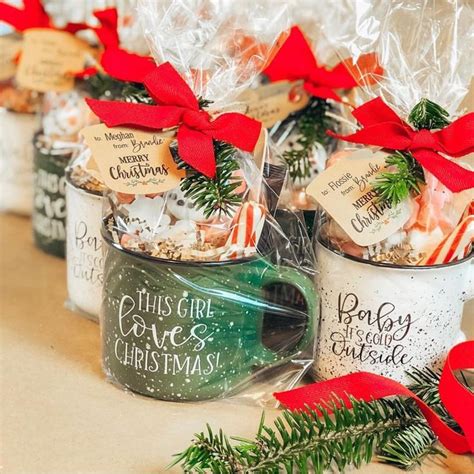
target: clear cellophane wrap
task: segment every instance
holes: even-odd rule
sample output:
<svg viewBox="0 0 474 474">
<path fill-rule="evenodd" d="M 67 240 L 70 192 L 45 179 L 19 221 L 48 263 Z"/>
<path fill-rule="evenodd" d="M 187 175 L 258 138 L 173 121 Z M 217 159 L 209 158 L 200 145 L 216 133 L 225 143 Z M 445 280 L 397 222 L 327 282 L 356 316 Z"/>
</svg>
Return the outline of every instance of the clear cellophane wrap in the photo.
<svg viewBox="0 0 474 474">
<path fill-rule="evenodd" d="M 429 99 L 447 111 L 451 122 L 469 111 L 467 96 L 472 75 L 470 48 L 474 34 L 472 6 L 460 1 L 444 2 L 425 0 L 382 2 L 371 4 L 361 0 L 353 2 L 342 2 L 320 25 L 326 37 L 337 51 L 341 58 L 351 56 L 355 62 L 364 53 L 375 52 L 384 71 L 384 75 L 371 77 L 371 85 L 361 86 L 360 95 L 363 103 L 379 96 L 405 122 L 415 105 L 423 99 Z M 441 264 L 464 258 L 470 253 L 474 231 L 473 224 L 468 221 L 474 193 L 472 189 L 454 193 L 424 168 L 425 184 L 421 184 L 419 194 L 413 193 L 408 198 L 412 213 L 402 228 L 385 240 L 367 247 L 356 245 L 337 223 L 322 213 L 319 234 L 335 248 L 345 253 L 365 259 L 388 263 L 411 265 Z M 335 156 L 329 161 L 329 165 L 349 155 L 351 150 L 364 146 L 340 142 Z M 336 28 L 337 20 L 350 16 L 354 21 L 350 32 Z M 456 163 L 471 169 L 474 163 L 470 155 L 456 159 Z M 359 127 L 353 118 L 353 127 L 346 134 L 355 132 Z M 358 38 L 354 42 L 354 31 Z"/>
<path fill-rule="evenodd" d="M 313 335 L 317 325 L 318 305 L 313 281 L 314 263 L 312 248 L 303 223 L 290 210 L 277 220 L 274 215 L 283 178 L 280 170 L 268 166 L 270 150 L 263 135 L 259 159 L 236 148 L 232 152 L 237 166 L 229 176 L 228 182 L 237 184 L 233 192 L 238 201 L 225 212 L 206 212 L 180 186 L 164 193 L 141 195 L 108 192 L 104 210 L 103 233 L 106 245 L 102 315 L 104 368 L 111 381 L 140 393 L 164 400 L 203 400 L 228 397 L 261 404 L 272 403 L 272 391 L 289 388 L 299 382 L 311 365 Z M 235 100 L 257 77 L 281 31 L 289 26 L 285 15 L 286 7 L 272 2 L 166 1 L 144 0 L 139 2 L 139 16 L 152 53 L 157 63 L 170 62 L 186 81 L 196 96 L 211 102 L 206 109 L 214 118 L 224 112 L 245 110 Z M 131 313 L 123 314 L 124 326 L 116 327 L 117 313 L 123 310 L 123 298 L 136 306 L 134 311 L 149 329 L 162 335 L 177 332 L 172 344 L 147 341 L 124 328 L 131 322 Z M 144 370 L 138 370 L 135 358 L 128 364 L 129 349 L 138 346 L 148 361 Z M 165 307 L 144 306 L 139 291 L 152 300 L 167 302 Z M 170 147 L 175 158 L 176 149 L 173 143 Z"/>
</svg>

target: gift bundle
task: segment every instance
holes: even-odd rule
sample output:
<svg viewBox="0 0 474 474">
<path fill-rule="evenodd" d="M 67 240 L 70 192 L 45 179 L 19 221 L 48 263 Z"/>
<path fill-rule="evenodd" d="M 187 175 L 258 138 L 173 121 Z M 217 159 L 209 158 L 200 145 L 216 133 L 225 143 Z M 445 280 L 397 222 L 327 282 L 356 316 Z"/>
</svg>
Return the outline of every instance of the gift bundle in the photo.
<svg viewBox="0 0 474 474">
<path fill-rule="evenodd" d="M 141 1 L 138 10 L 157 65 L 143 79 L 143 92 L 114 101 L 88 99 L 88 104 L 103 123 L 81 131 L 91 151 L 90 171 L 99 175 L 109 190 L 104 211 L 102 232 L 105 244 L 104 281 L 101 323 L 103 366 L 109 379 L 123 387 L 154 398 L 179 401 L 212 399 L 242 393 L 246 397 L 261 401 L 263 392 L 256 382 L 288 387 L 300 379 L 312 364 L 311 348 L 318 310 L 317 296 L 314 289 L 312 252 L 308 241 L 305 254 L 297 253 L 272 215 L 272 189 L 264 177 L 264 157 L 267 147 L 260 123 L 238 112 L 243 108 L 233 101 L 259 74 L 280 31 L 286 27 L 283 10 L 274 9 L 273 24 L 266 21 L 269 5 L 252 4 L 252 16 L 237 6 L 198 1 L 185 10 L 181 1 Z"/>
<path fill-rule="evenodd" d="M 12 133 L 15 139 L 10 136 L 5 141 L 17 147 L 19 143 L 26 141 L 23 147 L 29 150 L 33 148 L 34 162 L 25 164 L 25 172 L 30 176 L 33 172 L 33 198 L 31 198 L 30 185 L 12 191 L 10 199 L 29 200 L 33 203 L 33 224 L 35 244 L 48 253 L 64 257 L 65 227 L 65 192 L 64 169 L 71 156 L 80 129 L 87 124 L 89 112 L 83 103 L 80 91 L 75 88 L 74 73 L 83 69 L 88 59 L 93 57 L 94 51 L 88 44 L 77 36 L 78 29 L 75 24 L 69 23 L 59 27 L 48 14 L 39 0 L 26 0 L 20 8 L 1 2 L 0 7 L 0 19 L 11 25 L 23 35 L 14 83 L 23 89 L 34 91 L 35 95 L 44 94 L 41 116 L 40 130 L 33 136 L 34 125 L 25 130 L 19 124 L 13 123 Z M 19 172 L 17 176 L 9 177 L 7 185 L 2 189 L 9 189 L 22 178 Z M 9 133 L 9 127 L 1 128 Z M 16 139 L 17 133 L 22 139 Z"/>
<path fill-rule="evenodd" d="M 97 321 L 100 309 L 103 278 L 102 240 L 100 232 L 103 201 L 103 193 L 107 188 L 99 173 L 91 171 L 92 156 L 90 149 L 82 142 L 80 147 L 66 169 L 66 204 L 67 218 L 66 235 L 68 303 L 69 308 Z M 137 25 L 137 18 L 126 9 L 107 8 L 109 9 L 94 11 L 95 26 L 90 19 L 89 24 L 82 24 L 88 33 L 93 33 L 102 47 L 96 63 L 82 72 L 84 87 L 88 96 L 99 99 L 125 98 L 136 101 L 138 96 L 144 95 L 146 91 L 140 81 L 156 65 L 149 56 L 137 54 L 145 50 L 143 35 Z"/>
<path fill-rule="evenodd" d="M 469 40 L 473 34 L 470 9 L 460 9 L 454 4 L 414 3 L 394 2 L 366 11 L 362 2 L 354 3 L 357 31 L 366 31 L 356 44 L 336 31 L 325 28 L 343 56 L 349 52 L 356 58 L 369 51 L 375 51 L 385 74 L 369 87 L 363 87 L 368 101 L 353 110 L 354 128 L 350 134 L 328 134 L 341 140 L 341 149 L 329 162 L 328 168 L 308 186 L 308 191 L 322 207 L 315 242 L 318 265 L 318 285 L 322 300 L 321 329 L 316 358 L 315 375 L 326 378 L 361 370 L 380 373 L 404 381 L 406 370 L 412 367 L 440 367 L 448 350 L 464 337 L 460 329 L 463 303 L 472 296 L 472 244 L 474 232 L 472 210 L 474 172 L 466 158 L 473 150 L 472 132 L 474 114 L 466 114 L 459 107 L 468 90 L 472 72 L 469 63 Z"/>
<path fill-rule="evenodd" d="M 31 8 L 29 23 L 17 20 L 14 7 L 0 2 L 0 20 L 6 26 L 0 37 L 1 64 L 0 69 L 0 115 L 2 124 L 0 131 L 0 208 L 1 212 L 11 212 L 27 215 L 31 214 L 31 209 L 33 200 L 32 193 L 33 178 L 32 173 L 32 150 L 31 143 L 37 127 L 37 115 L 41 101 L 41 93 L 19 85 L 15 78 L 21 46 L 23 32 L 29 28 L 43 26 L 45 21 L 40 12 L 36 13 L 34 5 L 27 2 L 26 8 Z"/>
<path fill-rule="evenodd" d="M 336 140 L 326 133 L 328 129 L 343 132 L 344 112 L 354 98 L 354 92 L 359 84 L 367 83 L 369 78 L 382 73 L 374 54 L 363 54 L 355 65 L 347 57 L 342 61 L 335 61 L 335 51 L 323 35 L 317 21 L 318 15 L 310 5 L 304 5 L 292 12 L 292 18 L 301 22 L 301 26 L 295 26 L 281 35 L 279 47 L 267 63 L 262 76 L 263 85 L 246 92 L 243 96 L 248 103 L 248 111 L 255 117 L 261 119 L 268 130 L 275 152 L 274 165 L 285 166 L 288 176 L 279 199 L 279 213 L 284 221 L 285 208 L 302 212 L 309 234 L 312 232 L 316 203 L 305 191 L 307 186 L 317 174 L 325 168 L 328 154 L 335 150 Z M 338 22 L 338 27 L 348 31 L 350 15 L 344 23 Z M 362 69 L 363 75 L 358 74 Z"/>
</svg>

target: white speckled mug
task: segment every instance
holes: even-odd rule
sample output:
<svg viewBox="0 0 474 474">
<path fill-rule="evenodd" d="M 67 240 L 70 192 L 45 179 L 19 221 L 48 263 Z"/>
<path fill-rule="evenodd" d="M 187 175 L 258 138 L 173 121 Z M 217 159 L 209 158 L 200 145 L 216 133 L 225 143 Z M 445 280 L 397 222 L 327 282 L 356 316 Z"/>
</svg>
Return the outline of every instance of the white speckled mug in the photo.
<svg viewBox="0 0 474 474">
<path fill-rule="evenodd" d="M 67 222 L 66 229 L 67 243 L 66 247 L 67 265 L 67 284 L 69 297 L 71 304 L 98 322 L 99 311 L 100 312 L 103 275 L 102 239 L 101 235 L 102 209 L 103 199 L 102 195 L 78 188 L 67 179 L 66 190 Z"/>
<path fill-rule="evenodd" d="M 33 136 L 38 126 L 36 114 L 19 113 L 0 108 L 0 211 L 31 215 L 33 204 Z"/>
<path fill-rule="evenodd" d="M 463 260 L 449 264 L 426 267 L 400 266 L 370 262 L 337 253 L 319 242 L 315 245 L 319 270 L 317 284 L 321 300 L 321 317 L 315 357 L 314 374 L 317 379 L 327 379 L 359 371 L 365 371 L 385 375 L 405 384 L 409 381 L 405 372 L 413 367 L 422 368 L 428 366 L 436 369 L 441 367 L 450 348 L 465 339 L 461 326 L 464 302 L 474 297 L 474 267 L 472 254 Z"/>
</svg>

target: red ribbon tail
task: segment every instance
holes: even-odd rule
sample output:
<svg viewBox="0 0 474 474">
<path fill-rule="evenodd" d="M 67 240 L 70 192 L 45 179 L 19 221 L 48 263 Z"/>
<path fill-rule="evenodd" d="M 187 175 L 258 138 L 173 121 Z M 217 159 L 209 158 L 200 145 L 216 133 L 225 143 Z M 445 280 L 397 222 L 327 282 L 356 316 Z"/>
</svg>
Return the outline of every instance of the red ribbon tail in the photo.
<svg viewBox="0 0 474 474">
<path fill-rule="evenodd" d="M 171 104 L 180 107 L 188 108 L 192 110 L 199 110 L 199 103 L 193 92 L 186 82 L 168 61 L 154 68 L 151 73 L 147 75 L 144 81 L 145 86 L 153 99 L 160 104 Z"/>
<path fill-rule="evenodd" d="M 288 37 L 275 55 L 272 61 L 263 72 L 271 81 L 286 80 L 296 80 L 307 76 L 311 70 L 317 67 L 317 63 L 310 46 L 303 33 L 297 26 L 292 27 Z"/>
<path fill-rule="evenodd" d="M 116 8 L 109 8 L 94 12 L 94 16 L 99 20 L 100 24 L 99 28 L 93 28 L 96 34 L 101 42 L 105 48 L 112 47 L 119 47 L 120 41 L 118 33 L 118 14 Z"/>
<path fill-rule="evenodd" d="M 332 89 L 328 87 L 316 86 L 308 82 L 304 84 L 304 89 L 310 94 L 315 97 L 323 99 L 331 99 L 337 102 L 342 102 L 341 97 L 336 94 Z"/>
<path fill-rule="evenodd" d="M 0 4 L 0 20 L 14 27 L 18 31 L 23 31 L 29 27 L 24 16 L 24 11 L 13 6 L 2 2 Z"/>
<path fill-rule="evenodd" d="M 216 173 L 216 164 L 215 160 L 213 139 L 204 133 L 190 128 L 185 125 L 181 125 L 178 130 L 177 136 L 178 144 L 178 150 L 180 158 L 194 169 L 209 178 L 214 178 Z"/>
<path fill-rule="evenodd" d="M 379 97 L 378 97 L 367 102 L 353 110 L 352 115 L 364 126 L 374 125 L 383 122 L 391 122 L 399 125 L 403 127 L 407 127 L 404 121 Z"/>
<path fill-rule="evenodd" d="M 397 123 L 391 122 L 390 123 L 384 122 L 382 123 L 377 123 L 365 127 L 350 135 L 344 136 L 329 130 L 325 133 L 332 137 L 349 142 L 382 147 L 393 150 L 404 150 L 410 145 L 411 141 L 405 130 L 405 128 Z"/>
<path fill-rule="evenodd" d="M 340 400 L 346 407 L 351 408 L 350 397 L 368 402 L 377 399 L 393 396 L 403 396 L 412 398 L 421 410 L 428 423 L 443 445 L 452 452 L 461 454 L 470 452 L 474 452 L 474 420 L 472 416 L 474 412 L 474 394 L 461 385 L 454 375 L 453 370 L 464 368 L 472 368 L 474 364 L 474 341 L 469 341 L 453 348 L 449 354 L 442 375 L 439 386 L 440 397 L 448 410 L 464 431 L 465 435 L 458 433 L 445 424 L 435 412 L 412 392 L 400 383 L 382 376 L 365 372 L 355 373 L 284 392 L 275 393 L 274 397 L 290 410 L 305 410 L 307 406 L 319 405 L 330 408 L 330 404 Z"/>
<path fill-rule="evenodd" d="M 474 172 L 465 168 L 442 156 L 434 151 L 426 149 L 421 149 L 419 150 L 414 150 L 412 153 L 415 158 L 420 164 L 424 168 L 432 174 L 449 189 L 455 193 L 474 188 Z"/>
<path fill-rule="evenodd" d="M 249 117 L 239 113 L 226 113 L 217 117 L 210 125 L 210 133 L 214 139 L 226 142 L 244 151 L 253 152 L 260 136 L 262 126 L 261 122 L 255 120 Z"/>
<path fill-rule="evenodd" d="M 119 48 L 107 48 L 102 55 L 101 60 L 101 64 L 107 74 L 114 78 L 122 81 L 142 83 L 144 82 L 146 76 L 156 69 L 156 65 L 151 57 L 145 57 L 132 53 L 131 53 Z"/>
<path fill-rule="evenodd" d="M 445 367 L 443 371 L 439 386 L 440 397 L 447 410 L 458 423 L 465 435 L 470 447 L 472 453 L 474 453 L 474 394 L 455 377 L 454 370 L 471 369 L 474 367 L 474 341 L 466 341 L 455 346 L 448 355 Z"/>
</svg>

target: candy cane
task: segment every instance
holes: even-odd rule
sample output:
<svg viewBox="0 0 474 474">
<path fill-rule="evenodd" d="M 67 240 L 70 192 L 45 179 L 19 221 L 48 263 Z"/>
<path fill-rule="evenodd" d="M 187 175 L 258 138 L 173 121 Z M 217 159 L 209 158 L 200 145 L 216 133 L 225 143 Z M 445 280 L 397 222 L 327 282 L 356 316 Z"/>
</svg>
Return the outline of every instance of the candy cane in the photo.
<svg viewBox="0 0 474 474">
<path fill-rule="evenodd" d="M 234 217 L 230 234 L 225 245 L 234 251 L 225 253 L 220 259 L 233 259 L 238 258 L 246 254 L 245 249 L 256 247 L 262 231 L 265 220 L 265 206 L 252 201 L 244 203 Z"/>
<path fill-rule="evenodd" d="M 443 239 L 433 252 L 425 257 L 421 263 L 423 265 L 431 265 L 447 263 L 460 259 L 467 255 L 470 252 L 472 244 L 474 240 L 474 215 L 470 215 L 461 220 L 461 221 L 455 229 Z"/>
</svg>

